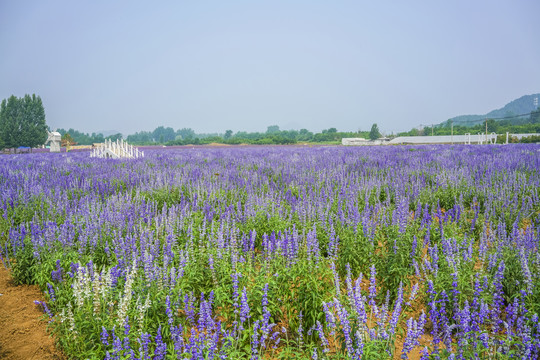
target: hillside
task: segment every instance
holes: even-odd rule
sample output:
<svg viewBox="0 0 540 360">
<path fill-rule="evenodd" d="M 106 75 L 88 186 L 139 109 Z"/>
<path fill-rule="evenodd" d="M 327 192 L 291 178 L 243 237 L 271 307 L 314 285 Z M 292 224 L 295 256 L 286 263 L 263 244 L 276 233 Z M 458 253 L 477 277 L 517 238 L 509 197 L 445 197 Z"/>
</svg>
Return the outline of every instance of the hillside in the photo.
<svg viewBox="0 0 540 360">
<path fill-rule="evenodd" d="M 497 119 L 511 117 L 523 114 L 527 114 L 537 109 L 538 105 L 535 105 L 535 98 L 540 99 L 540 93 L 535 94 L 525 95 L 512 101 L 499 109 L 493 110 L 486 114 L 480 115 L 462 115 L 449 119 L 451 121 L 456 125 L 469 126 L 473 126 L 482 122 L 487 118 L 490 119 Z M 441 123 L 441 125 L 448 122 L 448 120 Z"/>
</svg>

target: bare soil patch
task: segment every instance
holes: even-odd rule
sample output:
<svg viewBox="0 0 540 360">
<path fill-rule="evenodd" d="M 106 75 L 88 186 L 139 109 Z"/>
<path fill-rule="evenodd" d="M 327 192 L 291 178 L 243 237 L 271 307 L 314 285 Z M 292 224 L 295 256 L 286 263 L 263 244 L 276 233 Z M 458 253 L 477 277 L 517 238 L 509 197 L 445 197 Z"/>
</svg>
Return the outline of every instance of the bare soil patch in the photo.
<svg viewBox="0 0 540 360">
<path fill-rule="evenodd" d="M 26 360 L 30 359 L 61 360 L 65 359 L 61 352 L 55 348 L 55 341 L 47 332 L 47 322 L 42 320 L 43 312 L 34 304 L 35 300 L 44 300 L 38 287 L 25 285 L 17 286 L 13 283 L 10 273 L 5 267 L 0 264 L 0 298 L 0 359 L 9 360 Z"/>
</svg>

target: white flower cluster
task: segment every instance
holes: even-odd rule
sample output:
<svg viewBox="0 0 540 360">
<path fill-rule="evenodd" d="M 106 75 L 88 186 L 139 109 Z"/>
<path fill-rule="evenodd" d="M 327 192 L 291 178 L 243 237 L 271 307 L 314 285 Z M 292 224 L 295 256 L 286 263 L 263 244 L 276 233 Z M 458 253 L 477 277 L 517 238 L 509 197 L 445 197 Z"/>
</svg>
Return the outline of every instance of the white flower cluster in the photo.
<svg viewBox="0 0 540 360">
<path fill-rule="evenodd" d="M 91 296 L 92 292 L 92 283 L 90 277 L 87 273 L 86 269 L 83 267 L 79 267 L 76 273 L 75 279 L 72 286 L 73 287 L 73 291 L 75 298 L 75 303 L 78 310 L 84 305 L 84 301 Z"/>
<path fill-rule="evenodd" d="M 60 322 L 63 323 L 67 321 L 68 323 L 69 321 L 69 329 L 72 333 L 77 334 L 77 332 L 75 328 L 75 323 L 71 302 L 68 302 L 65 310 L 64 308 L 60 313 Z"/>
<path fill-rule="evenodd" d="M 135 276 L 136 276 L 137 270 L 136 262 L 134 260 L 131 270 L 127 275 L 125 284 L 124 289 L 124 294 L 120 302 L 118 311 L 117 316 L 118 314 L 118 322 L 120 326 L 123 326 L 126 318 L 128 309 L 131 302 L 132 296 L 132 289 Z"/>
<path fill-rule="evenodd" d="M 108 297 L 109 291 L 112 286 L 112 281 L 110 269 L 106 272 L 102 272 L 99 277 L 96 276 L 92 284 L 93 286 L 93 298 L 94 314 L 99 316 L 101 308 L 101 302 L 102 298 L 106 303 Z"/>
<path fill-rule="evenodd" d="M 145 301 L 144 304 L 141 304 L 140 297 L 139 295 L 136 302 L 138 327 L 139 337 L 142 333 L 142 331 L 144 323 L 144 316 L 147 310 L 150 306 L 151 305 L 151 301 L 149 296 L 147 296 Z"/>
<path fill-rule="evenodd" d="M 99 314 L 102 300 L 106 302 L 108 298 L 112 284 L 110 269 L 106 272 L 103 272 L 95 276 L 93 281 L 91 278 L 85 266 L 78 269 L 72 286 L 75 299 L 76 308 L 79 309 L 83 307 L 87 299 L 91 300 L 93 304 L 94 312 L 97 316 Z"/>
</svg>

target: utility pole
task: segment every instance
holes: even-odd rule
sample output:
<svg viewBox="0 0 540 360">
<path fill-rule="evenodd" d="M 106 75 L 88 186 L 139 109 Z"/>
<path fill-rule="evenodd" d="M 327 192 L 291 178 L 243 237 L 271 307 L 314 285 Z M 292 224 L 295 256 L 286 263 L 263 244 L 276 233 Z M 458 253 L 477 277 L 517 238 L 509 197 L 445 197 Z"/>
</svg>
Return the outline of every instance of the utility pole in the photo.
<svg viewBox="0 0 540 360">
<path fill-rule="evenodd" d="M 487 117 L 485 120 L 485 133 L 486 145 L 488 142 L 487 127 Z"/>
<path fill-rule="evenodd" d="M 433 130 L 434 126 L 432 123 L 431 129 L 432 127 L 431 131 L 432 129 L 432 134 L 431 134 L 433 137 L 434 133 L 434 128 Z"/>
</svg>

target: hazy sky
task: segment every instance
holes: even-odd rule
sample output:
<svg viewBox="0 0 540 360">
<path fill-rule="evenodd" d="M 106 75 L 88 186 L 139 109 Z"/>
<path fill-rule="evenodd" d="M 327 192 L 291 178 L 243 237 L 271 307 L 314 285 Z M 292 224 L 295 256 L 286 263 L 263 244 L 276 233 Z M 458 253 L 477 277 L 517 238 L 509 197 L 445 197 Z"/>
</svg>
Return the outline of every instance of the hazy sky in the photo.
<svg viewBox="0 0 540 360">
<path fill-rule="evenodd" d="M 267 126 L 275 124 L 284 130 L 305 128 L 314 131 L 335 126 L 339 130 L 368 130 L 374 122 L 386 133 L 409 129 L 415 125 L 438 123 L 456 115 L 487 113 L 523 95 L 540 92 L 540 0 L 376 1 L 204 1 L 16 1 L 0 0 L 0 99 L 34 93 L 41 96 L 50 128 L 73 128 L 86 132 L 117 129 L 126 135 L 141 130 L 151 130 L 160 125 L 177 128 L 192 127 L 196 132 L 265 131 Z"/>
</svg>

